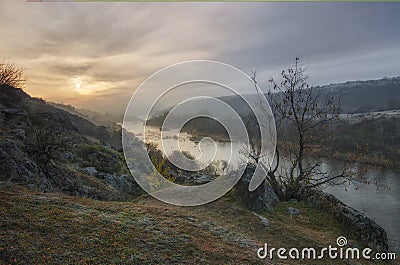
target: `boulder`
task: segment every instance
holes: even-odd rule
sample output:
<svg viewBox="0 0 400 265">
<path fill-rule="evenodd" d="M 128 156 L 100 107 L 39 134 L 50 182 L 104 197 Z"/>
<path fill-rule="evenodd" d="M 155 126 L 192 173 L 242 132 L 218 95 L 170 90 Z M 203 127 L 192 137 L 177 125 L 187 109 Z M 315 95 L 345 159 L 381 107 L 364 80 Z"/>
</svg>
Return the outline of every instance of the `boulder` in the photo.
<svg viewBox="0 0 400 265">
<path fill-rule="evenodd" d="M 64 159 L 71 162 L 72 161 L 73 161 L 75 157 L 73 153 L 69 151 L 66 151 L 61 154 L 63 159 Z"/>
<path fill-rule="evenodd" d="M 288 212 L 291 216 L 295 216 L 300 215 L 300 211 L 297 209 L 292 207 L 288 207 Z"/>
<path fill-rule="evenodd" d="M 177 173 L 173 171 L 169 171 L 169 175 L 175 178 L 175 183 L 187 185 L 200 185 L 205 184 L 210 182 L 214 179 L 212 176 L 205 174 L 198 173 L 185 175 L 181 174 L 177 174 Z"/>
<path fill-rule="evenodd" d="M 132 176 L 131 174 L 115 174 L 117 173 L 110 174 L 106 174 L 102 173 L 102 176 L 105 182 L 112 187 L 117 190 L 126 197 L 133 197 L 138 196 L 138 195 L 143 193 L 143 191 L 141 188 Z"/>
<path fill-rule="evenodd" d="M 270 223 L 268 219 L 254 212 L 252 212 L 253 214 L 259 218 L 264 227 L 269 227 L 270 225 Z"/>
<path fill-rule="evenodd" d="M 201 185 L 212 181 L 212 180 L 211 176 L 204 174 L 202 175 L 195 175 L 193 178 L 193 183 L 196 185 Z"/>
<path fill-rule="evenodd" d="M 91 176 L 95 176 L 98 172 L 95 167 L 84 167 L 86 168 L 82 168 L 81 171 L 86 174 Z"/>
<path fill-rule="evenodd" d="M 279 200 L 276 194 L 273 190 L 271 186 L 264 181 L 256 190 L 250 192 L 248 188 L 251 179 L 255 168 L 250 166 L 248 166 L 236 186 L 237 194 L 242 202 L 250 209 L 253 211 L 260 212 L 270 211 L 273 207 Z"/>
</svg>

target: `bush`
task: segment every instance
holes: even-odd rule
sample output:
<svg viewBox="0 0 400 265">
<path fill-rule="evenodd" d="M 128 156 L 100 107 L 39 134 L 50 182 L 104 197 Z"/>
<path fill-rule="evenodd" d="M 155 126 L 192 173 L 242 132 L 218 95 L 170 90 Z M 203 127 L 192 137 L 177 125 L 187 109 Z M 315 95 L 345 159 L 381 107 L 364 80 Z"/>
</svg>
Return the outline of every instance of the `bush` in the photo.
<svg viewBox="0 0 400 265">
<path fill-rule="evenodd" d="M 17 88 L 22 88 L 25 86 L 25 82 L 26 82 L 24 74 L 23 69 L 20 68 L 13 63 L 10 62 L 3 58 L 3 59 L 0 60 L 0 85 L 8 85 Z"/>
<path fill-rule="evenodd" d="M 99 144 L 84 144 L 79 147 L 78 155 L 83 161 L 81 162 L 83 167 L 87 167 L 91 166 L 96 168 L 98 171 L 108 173 L 121 172 L 125 168 L 124 165 L 122 156 L 117 152 L 111 149 L 112 148 L 107 148 Z"/>
</svg>

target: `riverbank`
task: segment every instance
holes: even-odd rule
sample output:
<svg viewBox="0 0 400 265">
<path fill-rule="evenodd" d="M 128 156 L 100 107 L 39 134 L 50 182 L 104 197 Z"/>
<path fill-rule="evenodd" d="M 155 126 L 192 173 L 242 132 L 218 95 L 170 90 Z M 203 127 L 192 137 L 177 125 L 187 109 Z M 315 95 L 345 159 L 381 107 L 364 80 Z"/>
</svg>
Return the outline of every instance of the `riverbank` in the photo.
<svg viewBox="0 0 400 265">
<path fill-rule="evenodd" d="M 320 146 L 314 145 L 310 150 L 308 156 L 316 159 L 325 158 L 334 159 L 339 160 L 345 162 L 350 162 L 361 163 L 372 167 L 387 168 L 400 169 L 400 161 L 393 159 L 386 158 L 382 157 L 370 156 L 360 153 L 348 152 L 340 152 L 327 149 L 327 147 Z"/>
<path fill-rule="evenodd" d="M 208 137 L 212 138 L 215 141 L 225 143 L 229 143 L 230 141 L 229 137 L 227 137 L 223 135 L 214 135 L 210 136 L 206 134 L 200 134 L 192 135 L 194 134 L 189 134 L 188 139 L 193 142 L 195 143 L 199 143 L 203 138 Z"/>
<path fill-rule="evenodd" d="M 334 152 L 331 157 L 340 160 L 350 162 L 356 162 L 370 165 L 376 167 L 382 167 L 400 169 L 400 161 L 387 159 L 388 158 L 381 158 L 366 156 L 360 156 L 354 153 L 344 153 Z"/>
<path fill-rule="evenodd" d="M 321 210 L 330 214 L 338 221 L 347 232 L 353 235 L 362 245 L 362 247 L 368 247 L 379 252 L 388 252 L 389 248 L 387 235 L 386 231 L 375 222 L 360 212 L 345 204 L 333 195 L 318 191 L 314 191 L 305 195 L 304 200 L 311 204 L 317 209 Z"/>
</svg>

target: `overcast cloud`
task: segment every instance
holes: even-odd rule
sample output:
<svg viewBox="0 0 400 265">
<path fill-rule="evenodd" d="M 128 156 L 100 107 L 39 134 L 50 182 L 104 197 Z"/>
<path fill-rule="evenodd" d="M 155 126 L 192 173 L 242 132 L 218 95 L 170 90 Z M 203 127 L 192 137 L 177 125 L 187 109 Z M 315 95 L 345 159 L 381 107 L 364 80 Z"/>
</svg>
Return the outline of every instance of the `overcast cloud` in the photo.
<svg viewBox="0 0 400 265">
<path fill-rule="evenodd" d="M 248 73 L 257 69 L 262 77 L 278 76 L 281 70 L 291 64 L 295 57 L 299 56 L 307 67 L 313 85 L 327 84 L 351 80 L 370 79 L 400 75 L 400 3 L 164 3 L 28 3 L 24 0 L 1 0 L 0 5 L 0 57 L 5 57 L 26 68 L 29 79 L 27 90 L 30 94 L 54 101 L 67 103 L 100 111 L 117 113 L 123 111 L 133 91 L 152 73 L 171 64 L 192 59 L 209 59 L 222 61 L 233 65 Z"/>
</svg>

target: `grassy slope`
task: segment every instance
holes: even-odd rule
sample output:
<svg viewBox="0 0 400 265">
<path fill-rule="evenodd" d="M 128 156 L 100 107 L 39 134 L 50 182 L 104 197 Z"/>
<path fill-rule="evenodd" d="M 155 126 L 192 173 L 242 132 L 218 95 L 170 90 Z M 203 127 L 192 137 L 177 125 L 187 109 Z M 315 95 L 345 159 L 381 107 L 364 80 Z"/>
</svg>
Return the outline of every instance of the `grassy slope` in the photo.
<svg viewBox="0 0 400 265">
<path fill-rule="evenodd" d="M 282 203 L 276 207 L 273 213 L 266 215 L 272 225 L 268 228 L 263 227 L 258 218 L 240 204 L 232 192 L 219 200 L 210 204 L 198 207 L 177 207 L 157 201 L 148 196 L 144 196 L 133 202 L 107 202 L 56 194 L 33 192 L 19 186 L 2 182 L 0 186 L 0 264 L 221 264 L 263 264 L 257 257 L 255 251 L 265 242 L 274 247 L 321 247 L 330 244 L 335 245 L 337 235 L 342 235 L 339 225 L 328 216 L 302 203 Z M 309 261 L 275 261 L 267 261 L 271 264 L 343 264 L 343 261 L 321 261 L 313 263 Z M 298 218 L 290 218 L 285 210 L 290 204 L 303 212 Z"/>
</svg>

